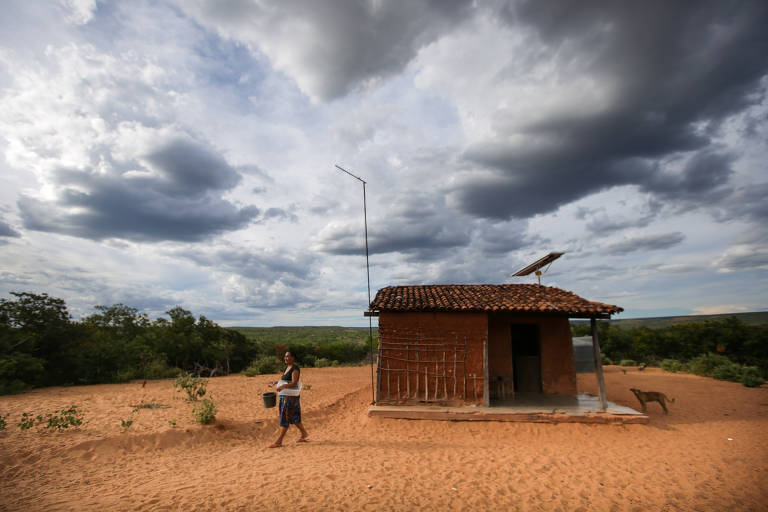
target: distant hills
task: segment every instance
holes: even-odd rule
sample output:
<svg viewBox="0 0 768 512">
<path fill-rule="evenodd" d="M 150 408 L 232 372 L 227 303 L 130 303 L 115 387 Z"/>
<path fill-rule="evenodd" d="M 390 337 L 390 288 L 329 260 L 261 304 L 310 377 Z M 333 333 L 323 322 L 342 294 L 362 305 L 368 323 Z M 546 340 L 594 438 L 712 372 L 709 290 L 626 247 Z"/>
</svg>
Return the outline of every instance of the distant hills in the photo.
<svg viewBox="0 0 768 512">
<path fill-rule="evenodd" d="M 663 328 L 674 324 L 687 323 L 702 322 L 727 319 L 725 318 L 735 317 L 746 325 L 768 325 L 768 311 L 763 312 L 734 313 L 722 314 L 661 317 L 639 318 L 611 320 L 611 324 L 620 327 L 636 327 Z"/>
</svg>

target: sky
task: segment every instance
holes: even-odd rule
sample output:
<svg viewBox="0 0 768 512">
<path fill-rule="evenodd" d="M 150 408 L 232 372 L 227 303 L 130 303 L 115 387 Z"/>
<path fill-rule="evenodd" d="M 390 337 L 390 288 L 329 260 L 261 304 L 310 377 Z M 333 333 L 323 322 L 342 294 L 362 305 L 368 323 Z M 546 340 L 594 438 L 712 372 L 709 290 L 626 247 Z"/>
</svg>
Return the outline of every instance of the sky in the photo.
<svg viewBox="0 0 768 512">
<path fill-rule="evenodd" d="M 566 253 L 543 274 L 541 283 L 626 309 L 618 318 L 763 311 L 768 309 L 768 7 L 765 1 L 598 1 L 560 2 L 329 0 L 131 0 L 9 0 L 0 19 L 0 298 L 11 298 L 10 292 L 46 293 L 65 300 L 75 318 L 94 313 L 94 305 L 127 304 L 155 318 L 177 305 L 224 325 L 368 325 L 362 313 L 367 307 L 362 183 L 334 168 L 337 164 L 365 180 L 371 289 L 394 285 L 536 282 L 536 276 L 512 277 L 515 271 L 554 250 Z"/>
</svg>

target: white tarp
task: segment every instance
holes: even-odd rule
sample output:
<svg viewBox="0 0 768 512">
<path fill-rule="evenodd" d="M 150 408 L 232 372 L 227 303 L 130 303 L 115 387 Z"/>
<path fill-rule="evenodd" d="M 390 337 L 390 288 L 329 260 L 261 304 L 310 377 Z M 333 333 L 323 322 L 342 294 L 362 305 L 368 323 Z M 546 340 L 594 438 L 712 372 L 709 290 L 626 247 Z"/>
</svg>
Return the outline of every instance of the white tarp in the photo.
<svg viewBox="0 0 768 512">
<path fill-rule="evenodd" d="M 293 388 L 284 388 L 278 392 L 278 396 L 299 396 L 302 388 L 302 383 L 300 380 L 297 384 L 297 387 Z M 281 380 L 277 382 L 277 386 L 287 385 L 291 383 L 291 381 Z"/>
</svg>

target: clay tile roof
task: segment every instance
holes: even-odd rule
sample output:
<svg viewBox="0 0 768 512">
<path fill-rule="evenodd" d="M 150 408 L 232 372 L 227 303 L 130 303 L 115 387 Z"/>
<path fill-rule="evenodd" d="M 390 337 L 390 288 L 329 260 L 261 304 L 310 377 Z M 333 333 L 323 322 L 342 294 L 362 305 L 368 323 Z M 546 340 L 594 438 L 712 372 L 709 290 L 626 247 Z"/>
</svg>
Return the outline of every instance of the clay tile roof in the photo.
<svg viewBox="0 0 768 512">
<path fill-rule="evenodd" d="M 500 285 L 441 285 L 391 286 L 380 289 L 370 306 L 371 311 L 476 311 L 495 311 L 556 314 L 566 316 L 602 316 L 622 312 L 623 308 L 613 305 L 590 301 L 562 289 L 534 284 L 504 284 Z"/>
</svg>

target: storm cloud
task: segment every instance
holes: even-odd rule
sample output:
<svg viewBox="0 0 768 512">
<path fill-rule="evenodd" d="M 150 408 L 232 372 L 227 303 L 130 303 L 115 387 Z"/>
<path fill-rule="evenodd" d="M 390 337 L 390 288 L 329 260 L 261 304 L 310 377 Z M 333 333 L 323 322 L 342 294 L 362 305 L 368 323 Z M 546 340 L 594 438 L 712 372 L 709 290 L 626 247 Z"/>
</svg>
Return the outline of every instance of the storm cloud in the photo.
<svg viewBox="0 0 768 512">
<path fill-rule="evenodd" d="M 310 2 L 253 2 L 249 0 L 236 0 L 223 4 L 215 0 L 201 0 L 193 4 L 181 0 L 180 5 L 196 16 L 202 23 L 213 24 L 222 35 L 245 41 L 270 57 L 276 68 L 287 72 L 307 95 L 321 101 L 334 99 L 364 84 L 399 72 L 416 54 L 418 50 L 461 21 L 471 9 L 470 3 L 462 0 L 413 0 L 406 2 L 382 2 L 365 0 L 349 2 L 318 0 Z"/>
<path fill-rule="evenodd" d="M 714 138 L 725 119 L 762 99 L 761 79 L 768 73 L 768 5 L 761 2 L 742 3 L 735 6 L 717 1 L 689 3 L 679 2 L 584 2 L 572 3 L 524 2 L 504 12 L 511 27 L 522 26 L 534 31 L 539 56 L 558 66 L 558 80 L 588 81 L 606 89 L 596 101 L 600 108 L 580 112 L 577 105 L 548 113 L 547 118 L 519 121 L 498 111 L 492 136 L 475 141 L 465 152 L 466 161 L 491 172 L 471 174 L 451 189 L 463 211 L 476 216 L 496 218 L 523 217 L 548 212 L 591 193 L 619 185 L 636 184 L 672 199 L 684 199 L 709 193 L 727 183 L 731 170 L 729 156 L 710 149 Z M 691 159 L 682 174 L 670 180 L 666 159 L 678 155 Z M 519 71 L 514 80 L 533 87 L 538 77 Z"/>
<path fill-rule="evenodd" d="M 22 236 L 8 224 L 1 219 L 0 220 L 0 237 L 16 238 Z"/>
<path fill-rule="evenodd" d="M 681 243 L 685 238 L 684 234 L 677 232 L 671 233 L 645 235 L 633 237 L 611 244 L 605 249 L 608 254 L 621 255 L 637 252 L 660 250 L 669 248 Z"/>
<path fill-rule="evenodd" d="M 57 233 L 97 240 L 112 238 L 140 241 L 196 241 L 229 231 L 241 229 L 258 217 L 259 209 L 254 206 L 239 207 L 221 197 L 221 193 L 236 186 L 241 176 L 222 158 L 210 149 L 188 140 L 174 140 L 136 160 L 146 162 L 141 171 L 100 173 L 61 168 L 52 174 L 58 193 L 55 199 L 49 200 L 26 196 L 19 198 L 18 205 L 24 225 L 27 229 Z"/>
</svg>

